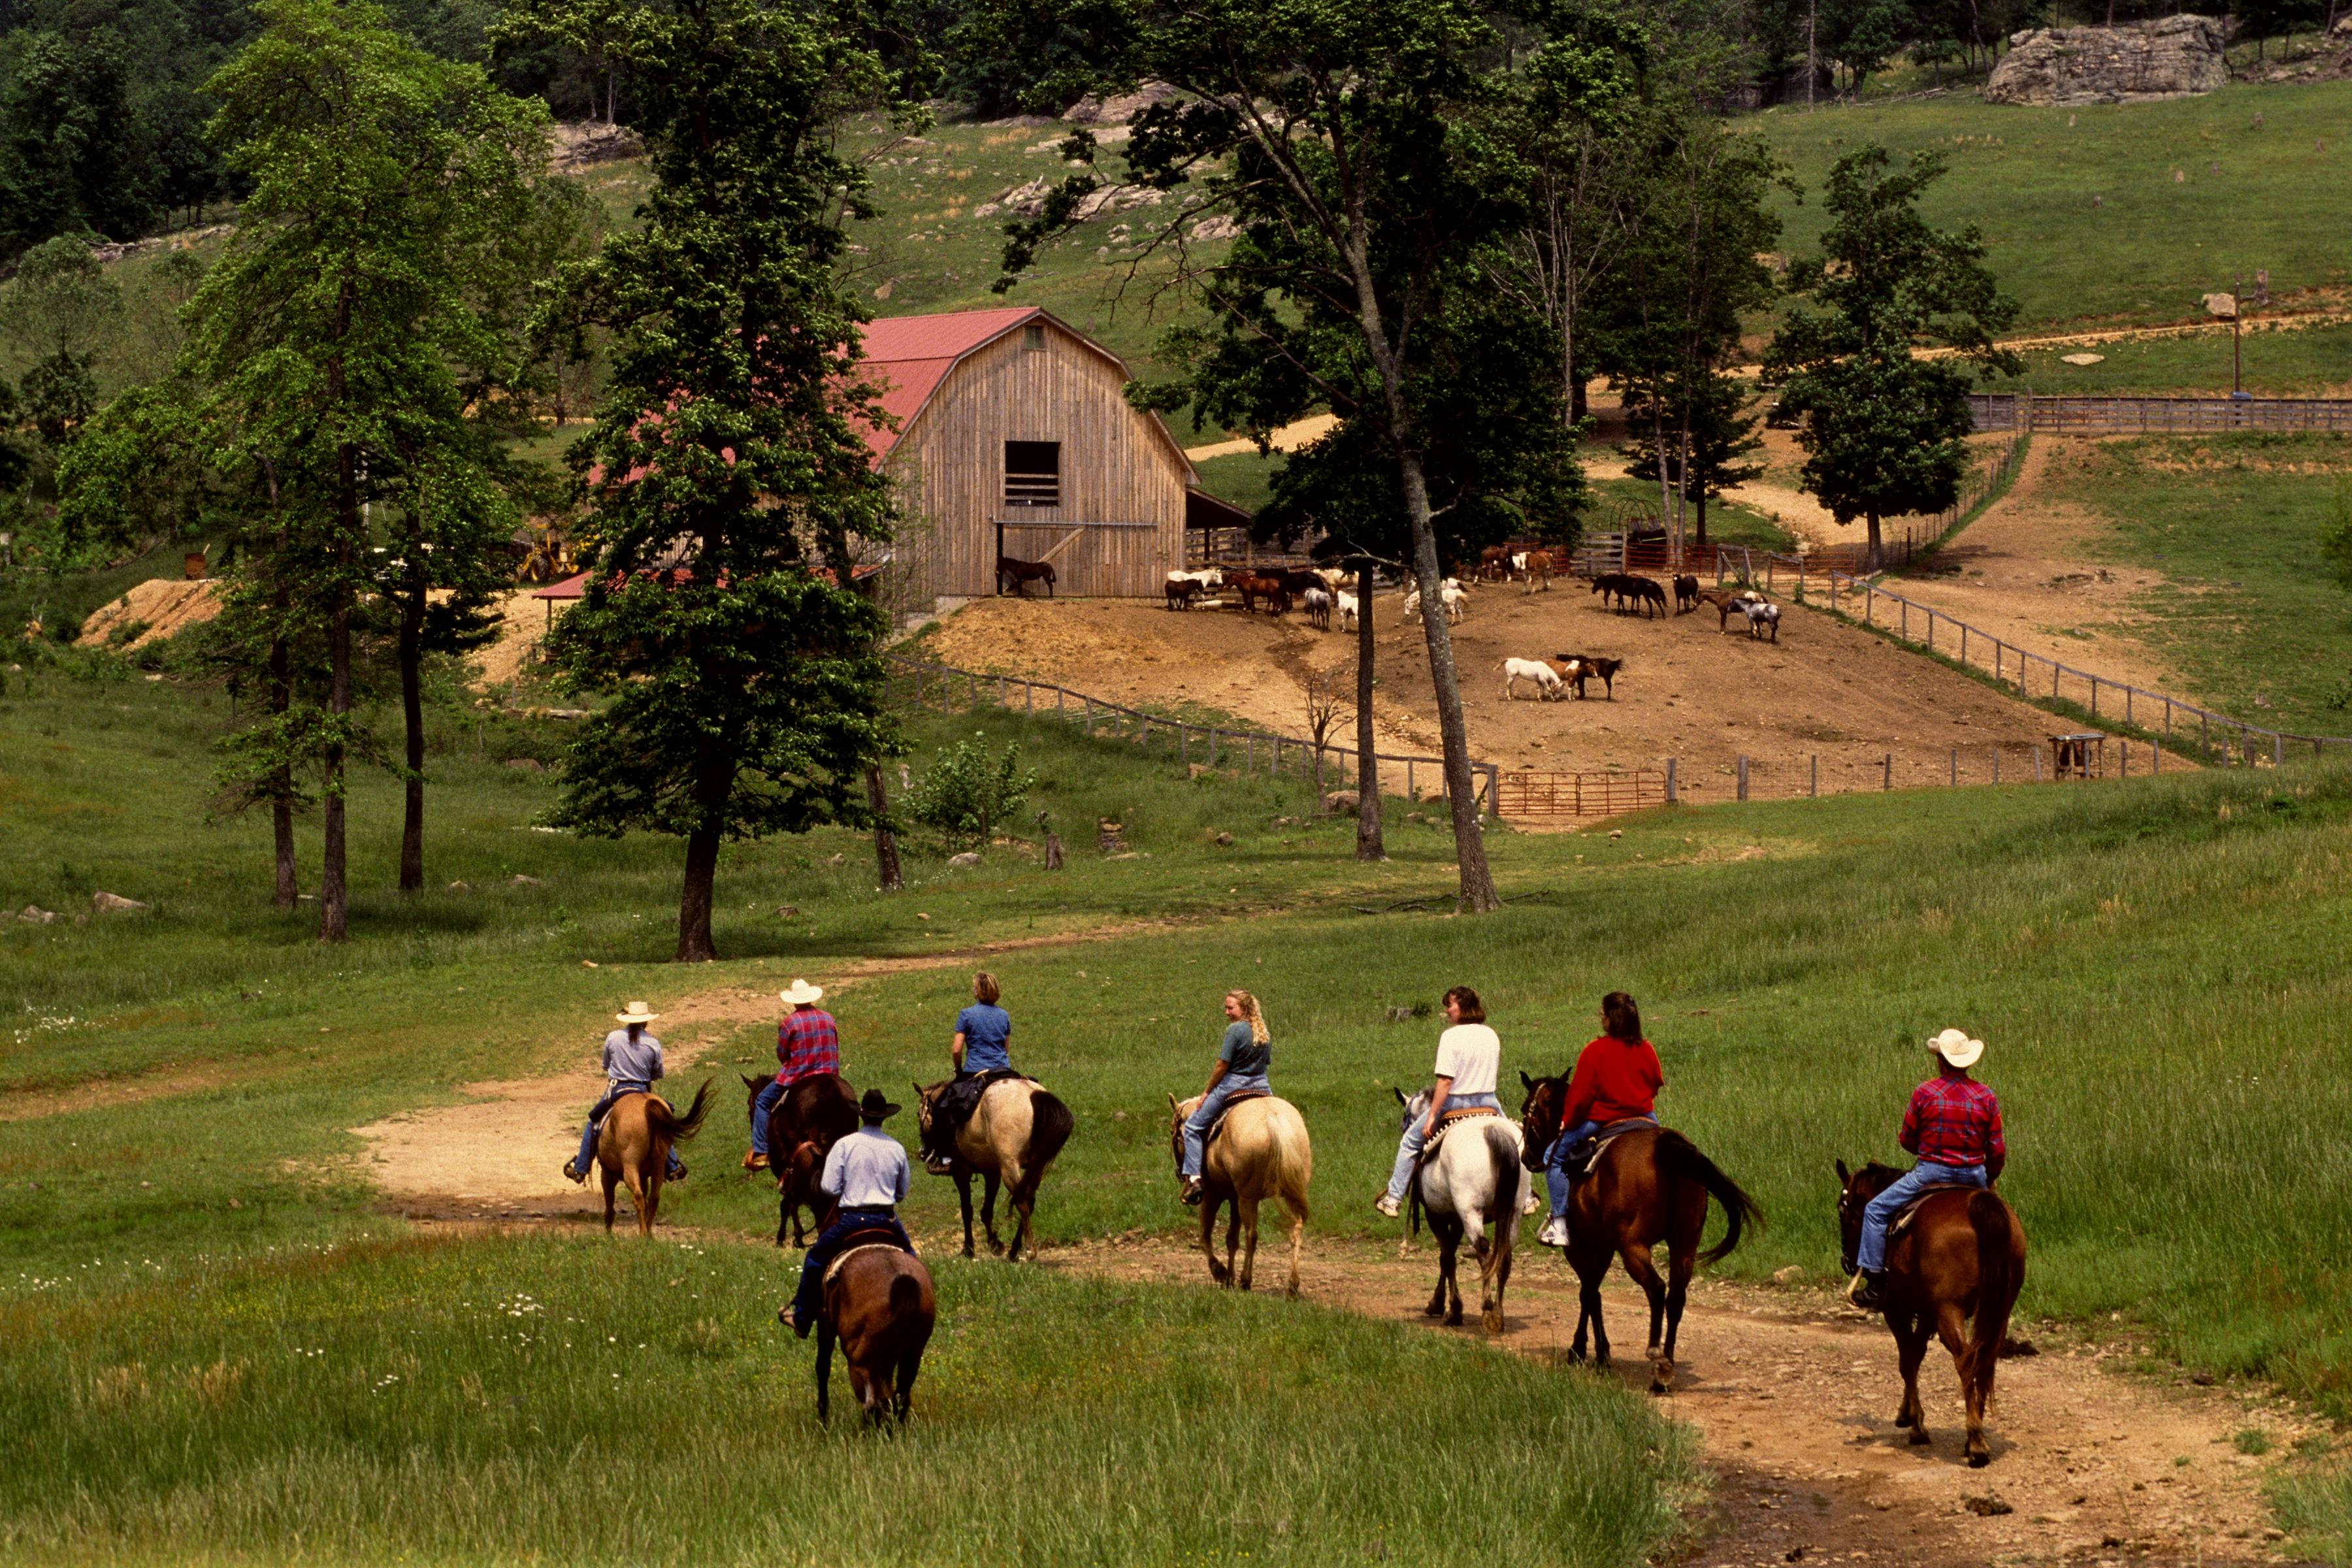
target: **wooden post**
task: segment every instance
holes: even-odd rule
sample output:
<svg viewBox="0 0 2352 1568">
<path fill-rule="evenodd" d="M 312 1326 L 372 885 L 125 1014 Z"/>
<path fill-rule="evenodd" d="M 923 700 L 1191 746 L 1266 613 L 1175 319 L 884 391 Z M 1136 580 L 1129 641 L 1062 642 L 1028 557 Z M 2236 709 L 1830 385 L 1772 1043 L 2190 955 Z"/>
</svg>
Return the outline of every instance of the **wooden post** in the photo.
<svg viewBox="0 0 2352 1568">
<path fill-rule="evenodd" d="M 1891 791 L 1891 765 L 1892 762 L 1891 752 L 1883 756 L 1883 791 Z"/>
<path fill-rule="evenodd" d="M 1414 766 L 1412 758 L 1406 758 L 1408 775 L 1408 800 L 1413 802 L 1418 801 L 1417 789 L 1414 781 Z"/>
<path fill-rule="evenodd" d="M 2151 741 L 2151 776 L 2160 776 L 2161 767 L 2161 743 Z"/>
<path fill-rule="evenodd" d="M 1817 798 L 1819 792 L 1819 761 L 1818 752 L 1811 755 L 1811 777 L 1809 790 L 1809 798 Z"/>
<path fill-rule="evenodd" d="M 1213 770 L 1218 763 L 1217 746 L 1219 732 L 1215 726 L 1211 726 L 1208 731 L 1208 738 L 1209 752 L 1208 766 Z"/>
<path fill-rule="evenodd" d="M 2283 733 L 2273 732 L 2273 767 L 2283 766 L 2284 760 Z"/>
<path fill-rule="evenodd" d="M 1139 742 L 1148 754 L 1150 720 L 1148 712 L 1140 715 Z"/>
<path fill-rule="evenodd" d="M 1677 759 L 1670 757 L 1666 760 L 1665 773 L 1665 799 L 1667 804 L 1676 804 L 1678 800 L 1677 779 Z"/>
<path fill-rule="evenodd" d="M 1034 689 L 1033 681 L 1024 681 L 1024 717 L 1034 717 Z"/>
<path fill-rule="evenodd" d="M 1959 662 L 1965 669 L 1968 660 L 1968 640 L 1969 627 L 1966 622 L 1958 623 L 1960 627 Z"/>
<path fill-rule="evenodd" d="M 1094 722 L 1093 699 L 1089 696 L 1085 699 L 1085 727 L 1087 735 L 1090 738 L 1094 735 Z"/>
<path fill-rule="evenodd" d="M 2129 742 L 2127 737 L 2119 741 L 2119 778 L 2128 779 Z"/>
<path fill-rule="evenodd" d="M 1244 737 L 1245 757 L 1244 773 L 1254 773 L 1254 746 L 1255 737 L 1254 732 L 1245 732 Z"/>
<path fill-rule="evenodd" d="M 1189 725 L 1179 724 L 1180 741 L 1180 760 L 1189 772 L 1189 742 L 1191 729 Z"/>
<path fill-rule="evenodd" d="M 1949 781 L 1951 785 L 1956 787 L 1958 783 L 1958 747 L 1952 747 L 1950 753 L 1950 765 Z"/>
<path fill-rule="evenodd" d="M 1742 753 L 1738 759 L 1738 771 L 1737 799 L 1745 803 L 1748 798 L 1748 757 Z"/>
<path fill-rule="evenodd" d="M 1997 786 L 2000 782 L 2000 750 L 1997 742 L 1990 748 L 1991 783 Z"/>
<path fill-rule="evenodd" d="M 2032 745 L 2035 782 L 2038 784 L 2043 781 L 2042 751 L 2039 742 Z"/>
<path fill-rule="evenodd" d="M 1874 600 L 1874 582 L 1865 579 L 1865 626 L 1871 625 Z"/>
</svg>

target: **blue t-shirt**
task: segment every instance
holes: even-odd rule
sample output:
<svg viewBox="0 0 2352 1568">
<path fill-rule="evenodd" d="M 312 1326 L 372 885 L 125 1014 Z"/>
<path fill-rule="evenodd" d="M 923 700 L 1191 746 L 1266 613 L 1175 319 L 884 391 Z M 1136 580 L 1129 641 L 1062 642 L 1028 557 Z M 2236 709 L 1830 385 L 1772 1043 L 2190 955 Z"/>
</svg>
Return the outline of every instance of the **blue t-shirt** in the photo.
<svg viewBox="0 0 2352 1568">
<path fill-rule="evenodd" d="M 1252 1026 L 1246 1021 L 1235 1021 L 1228 1026 L 1223 1038 L 1219 1058 L 1228 1065 L 1229 1074 L 1240 1077 L 1264 1076 L 1270 1067 L 1271 1041 L 1262 1045 L 1255 1042 Z"/>
<path fill-rule="evenodd" d="M 970 1073 L 1010 1069 L 1009 1039 L 1012 1025 L 1007 1011 L 992 1004 L 975 1003 L 965 1007 L 957 1017 L 955 1027 L 966 1039 L 961 1070 Z"/>
</svg>

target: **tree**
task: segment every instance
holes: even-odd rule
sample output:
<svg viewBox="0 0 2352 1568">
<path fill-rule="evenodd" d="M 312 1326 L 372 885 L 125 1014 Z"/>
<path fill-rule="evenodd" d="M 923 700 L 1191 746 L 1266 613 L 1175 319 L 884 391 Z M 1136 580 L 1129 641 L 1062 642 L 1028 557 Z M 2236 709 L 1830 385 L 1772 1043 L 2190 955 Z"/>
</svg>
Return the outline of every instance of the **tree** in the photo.
<svg viewBox="0 0 2352 1568">
<path fill-rule="evenodd" d="M 1756 433 L 1761 416 L 1748 411 L 1750 390 L 1745 380 L 1719 370 L 1703 369 L 1676 384 L 1672 409 L 1652 409 L 1639 391 L 1629 392 L 1625 406 L 1632 445 L 1630 477 L 1664 481 L 1695 508 L 1694 544 L 1704 549 L 1706 543 L 1706 504 L 1727 489 L 1764 475 L 1765 466 L 1741 460 L 1765 444 Z M 1670 427 L 1678 439 L 1661 441 Z"/>
<path fill-rule="evenodd" d="M 1477 507 L 1520 505 L 1515 479 L 1455 457 L 1463 426 L 1432 423 L 1437 410 L 1470 407 L 1446 379 L 1476 361 L 1475 345 L 1454 333 L 1491 295 L 1475 267 L 1481 247 L 1519 221 L 1520 173 L 1512 153 L 1479 130 L 1499 90 L 1490 67 L 1506 41 L 1486 10 L 1454 0 L 1309 0 L 1277 9 L 1223 0 L 1201 6 L 1160 0 L 1113 0 L 1035 10 L 1001 0 L 992 15 L 1003 47 L 1022 47 L 1042 28 L 1074 23 L 1087 31 L 1089 70 L 1045 84 L 1109 92 L 1154 78 L 1181 90 L 1137 117 L 1124 153 L 1133 179 L 1183 197 L 1172 235 L 1196 212 L 1221 207 L 1243 228 L 1226 261 L 1194 274 L 1219 337 L 1192 382 L 1234 386 L 1234 399 L 1265 409 L 1321 402 L 1342 419 L 1320 466 L 1350 492 L 1356 517 L 1379 516 L 1387 487 L 1423 602 L 1435 607 L 1445 572 L 1434 479 L 1449 470 L 1477 481 L 1463 494 Z M 1443 615 L 1423 616 L 1465 910 L 1499 907 L 1486 856 L 1453 647 Z M 1063 182 L 1034 225 L 1016 226 L 1006 271 L 1017 274 L 1046 235 L 1067 221 L 1094 182 L 1085 174 Z"/>
<path fill-rule="evenodd" d="M 0 255 L 11 256 L 51 237 L 89 231 L 119 239 L 137 233 L 148 221 L 135 121 L 129 99 L 131 70 L 120 36 L 103 27 L 78 37 L 43 29 L 26 37 L 0 94 Z"/>
<path fill-rule="evenodd" d="M 1929 227 L 1917 213 L 1917 198 L 1945 169 L 1941 154 L 1923 151 L 1896 171 L 1885 149 L 1869 144 L 1840 158 L 1830 174 L 1823 202 L 1831 216 L 1821 255 L 1791 264 L 1789 287 L 1822 308 L 1793 312 L 1767 348 L 1766 382 L 1782 385 L 1781 404 L 1801 416 L 1800 441 L 1809 455 L 1801 481 L 1842 523 L 1867 519 L 1869 569 L 1883 565 L 1882 517 L 1943 509 L 1954 500 L 1967 459 L 1969 366 L 1985 374 L 2021 374 L 2021 361 L 1992 340 L 2018 313 L 1981 262 L 1986 250 L 1975 226 L 1947 234 Z M 1952 357 L 1929 361 L 1914 357 L 1917 345 L 1955 350 Z"/>
<path fill-rule="evenodd" d="M 268 603 L 289 618 L 268 640 L 291 641 L 304 617 L 323 627 L 328 675 L 322 711 L 282 727 L 306 752 L 263 756 L 257 764 L 268 774 L 316 756 L 323 810 L 320 939 L 338 942 L 348 934 L 347 761 L 374 749 L 355 705 L 354 645 L 364 599 L 381 586 L 372 552 L 372 513 L 464 485 L 443 468 L 472 453 L 455 363 L 478 346 L 481 325 L 465 300 L 467 280 L 545 142 L 545 110 L 499 93 L 478 68 L 437 60 L 391 31 L 380 8 L 356 0 L 263 0 L 263 31 L 209 86 L 222 104 L 211 133 L 230 148 L 229 166 L 253 184 L 234 240 L 196 293 L 188 367 L 225 464 L 266 471 L 275 515 Z"/>
<path fill-rule="evenodd" d="M 59 236 L 37 246 L 23 258 L 16 278 L 0 301 L 0 331 L 31 363 L 19 384 L 26 412 L 51 449 L 65 447 L 96 410 L 99 396 L 94 367 L 99 348 L 112 336 L 124 313 L 121 290 L 91 257 L 87 242 L 78 236 Z"/>
<path fill-rule="evenodd" d="M 634 231 L 609 237 L 594 262 L 568 270 L 566 287 L 615 332 L 612 376 L 594 425 L 569 454 L 596 505 L 587 528 L 593 559 L 586 594 L 555 628 L 548 656 L 579 687 L 611 697 L 570 750 L 554 823 L 604 837 L 644 827 L 686 840 L 676 958 L 686 963 L 717 956 L 710 923 L 719 853 L 724 840 L 870 819 L 866 772 L 892 745 L 877 644 L 887 620 L 850 583 L 857 544 L 887 540 L 893 515 L 888 482 L 872 468 L 860 423 L 885 417 L 856 375 L 858 307 L 836 276 L 844 215 L 868 216 L 861 170 L 834 152 L 833 129 L 853 110 L 916 115 L 850 14 L 742 0 L 655 0 L 626 14 L 609 46 L 631 81 L 655 181 Z M 561 8 L 526 19 L 542 29 L 563 24 Z"/>
</svg>

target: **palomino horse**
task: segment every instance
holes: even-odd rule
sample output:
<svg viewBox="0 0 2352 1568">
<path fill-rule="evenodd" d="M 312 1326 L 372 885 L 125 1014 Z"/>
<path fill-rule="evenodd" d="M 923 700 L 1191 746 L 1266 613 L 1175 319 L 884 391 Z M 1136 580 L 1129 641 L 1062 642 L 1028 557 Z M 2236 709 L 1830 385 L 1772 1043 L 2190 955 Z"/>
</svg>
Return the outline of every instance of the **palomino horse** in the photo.
<svg viewBox="0 0 2352 1568">
<path fill-rule="evenodd" d="M 1737 1247 L 1747 1226 L 1761 1224 L 1762 1215 L 1751 1198 L 1685 1137 L 1674 1131 L 1642 1127 L 1611 1140 L 1595 1170 L 1576 1184 L 1568 1213 L 1570 1240 L 1564 1251 L 1580 1283 L 1580 1316 L 1570 1353 L 1573 1360 L 1585 1359 L 1589 1323 L 1596 1364 L 1607 1366 L 1612 1352 L 1603 1323 L 1601 1286 L 1612 1257 L 1617 1257 L 1650 1302 L 1649 1359 L 1654 1394 L 1671 1389 L 1678 1330 L 1695 1263 L 1717 1263 Z M 1537 1169 L 1559 1131 L 1567 1080 L 1558 1078 L 1531 1079 L 1523 1072 L 1522 1131 L 1529 1169 Z M 1727 1216 L 1727 1234 L 1714 1248 L 1698 1251 L 1710 1196 L 1722 1205 Z M 1662 1239 L 1669 1247 L 1668 1275 L 1662 1281 L 1653 1258 L 1653 1247 Z"/>
<path fill-rule="evenodd" d="M 615 1188 L 625 1180 L 635 1210 L 639 1235 L 649 1236 L 655 1221 L 669 1153 L 674 1143 L 691 1139 L 699 1130 L 708 1111 L 709 1079 L 698 1087 L 687 1112 L 680 1117 L 662 1097 L 646 1092 L 625 1095 L 611 1107 L 600 1127 L 595 1152 L 602 1173 L 605 1229 L 610 1234 L 615 1220 Z"/>
<path fill-rule="evenodd" d="M 1267 1197 L 1279 1196 L 1289 1216 L 1290 1256 L 1286 1294 L 1297 1296 L 1303 1227 L 1308 1217 L 1307 1190 L 1312 1175 L 1312 1152 L 1307 1127 L 1295 1107 L 1278 1097 L 1268 1095 L 1241 1100 L 1224 1111 L 1204 1152 L 1202 1174 L 1201 1243 L 1213 1282 L 1251 1289 L 1260 1205 Z M 1201 1102 L 1202 1095 L 1179 1102 L 1171 1093 L 1171 1145 L 1181 1174 L 1183 1123 Z M 1216 1257 L 1213 1235 L 1220 1206 L 1232 1205 L 1223 1263 Z M 1237 1271 L 1234 1264 L 1237 1237 L 1246 1237 Z"/>
<path fill-rule="evenodd" d="M 817 1182 L 833 1144 L 860 1126 L 856 1097 L 847 1082 L 835 1073 L 819 1073 L 794 1082 L 770 1110 L 767 1128 L 770 1164 L 781 1194 L 776 1246 L 783 1247 L 788 1226 L 793 1246 L 805 1247 L 808 1240 L 800 1220 L 804 1206 L 812 1226 L 831 1201 L 818 1192 Z M 740 1075 L 747 1090 L 747 1110 L 756 1109 L 757 1095 L 773 1079 L 765 1076 Z"/>
<path fill-rule="evenodd" d="M 1433 1157 L 1425 1156 L 1412 1194 L 1413 1226 L 1424 1213 L 1440 1247 L 1440 1277 L 1424 1313 L 1457 1326 L 1463 1320 L 1463 1301 L 1456 1277 L 1457 1251 L 1466 1233 L 1480 1266 L 1483 1325 L 1487 1331 L 1499 1333 L 1504 1328 L 1503 1302 L 1514 1256 L 1517 1223 L 1529 1191 L 1530 1177 L 1521 1165 L 1518 1131 L 1498 1113 L 1467 1117 L 1442 1140 Z M 1427 1117 L 1432 1096 L 1425 1089 L 1409 1099 L 1395 1089 L 1407 1127 Z"/>
<path fill-rule="evenodd" d="M 2027 1245 L 2021 1221 L 2002 1198 L 1988 1190 L 1956 1186 L 1928 1191 L 1905 1231 L 1890 1242 L 1885 1258 L 1884 1316 L 1897 1342 L 1905 1394 L 1894 1424 L 1909 1428 L 1911 1444 L 1929 1444 L 1916 1380 L 1931 1332 L 1938 1335 L 1954 1360 L 1965 1396 L 1966 1458 L 1971 1467 L 1984 1467 L 1991 1458 L 1982 1429 L 2001 1346 L 2024 1276 Z M 1844 1271 L 1853 1275 L 1864 1206 L 1900 1173 L 1876 1162 L 1851 1173 L 1842 1159 L 1835 1165 L 1842 1186 L 1839 1209 Z"/>
<path fill-rule="evenodd" d="M 1045 1172 L 1074 1130 L 1074 1117 L 1065 1103 L 1029 1079 L 1005 1079 L 988 1085 L 971 1115 L 958 1131 L 951 1173 L 958 1185 L 964 1229 L 964 1258 L 974 1257 L 971 1179 L 975 1173 L 983 1178 L 982 1224 L 992 1252 L 1006 1253 L 994 1227 L 993 1212 L 1001 1184 L 1019 1221 L 1008 1259 L 1017 1261 L 1031 1235 L 1034 1200 Z M 934 1103 L 948 1083 L 943 1080 L 928 1087 L 916 1084 L 919 1122 L 928 1147 Z"/>
<path fill-rule="evenodd" d="M 935 1324 L 936 1302 L 932 1278 L 919 1258 L 902 1249 L 887 1232 L 879 1232 L 883 1245 L 852 1246 L 835 1263 L 824 1286 L 823 1311 L 815 1327 L 818 1414 L 821 1421 L 829 1421 L 829 1386 L 833 1352 L 838 1340 L 854 1394 L 870 1423 L 907 1419 L 913 1385 Z"/>
</svg>

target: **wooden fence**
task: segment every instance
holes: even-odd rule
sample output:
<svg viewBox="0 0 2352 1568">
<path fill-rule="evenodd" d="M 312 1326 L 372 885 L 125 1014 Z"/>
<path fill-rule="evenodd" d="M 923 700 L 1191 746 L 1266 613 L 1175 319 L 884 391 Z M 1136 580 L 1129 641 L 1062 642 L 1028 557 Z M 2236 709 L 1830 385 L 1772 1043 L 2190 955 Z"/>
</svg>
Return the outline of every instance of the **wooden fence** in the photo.
<svg viewBox="0 0 2352 1568">
<path fill-rule="evenodd" d="M 912 705 L 970 711 L 985 706 L 1082 726 L 1087 736 L 1134 742 L 1148 757 L 1161 752 L 1180 766 L 1232 767 L 1277 777 L 1288 773 L 1315 784 L 1319 810 L 1326 789 L 1354 786 L 1354 748 L 1276 732 L 1202 723 L 1132 708 L 1054 684 L 965 669 L 886 654 L 894 690 L 902 689 Z M 1419 801 L 1421 782 L 1432 782 L 1440 799 L 1444 786 L 1443 757 L 1376 752 L 1372 757 L 1390 779 L 1402 773 L 1405 799 Z M 1494 813 L 1497 765 L 1474 762 L 1471 765 L 1481 815 Z"/>
<path fill-rule="evenodd" d="M 2057 395 L 1995 393 L 1969 395 L 1970 406 L 1978 431 L 2038 431 L 2064 434 L 2200 434 L 2239 431 L 2352 431 L 2352 398 L 2271 398 L 2221 396 Z"/>
</svg>

